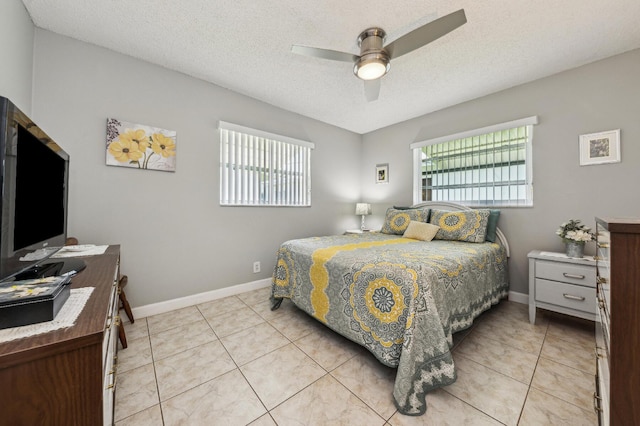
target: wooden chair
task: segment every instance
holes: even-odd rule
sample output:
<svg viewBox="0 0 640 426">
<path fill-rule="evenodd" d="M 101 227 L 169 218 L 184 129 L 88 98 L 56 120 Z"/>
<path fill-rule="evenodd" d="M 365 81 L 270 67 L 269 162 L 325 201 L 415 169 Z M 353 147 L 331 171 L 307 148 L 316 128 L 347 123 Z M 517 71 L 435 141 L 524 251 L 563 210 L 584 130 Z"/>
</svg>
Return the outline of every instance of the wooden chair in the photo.
<svg viewBox="0 0 640 426">
<path fill-rule="evenodd" d="M 128 283 L 128 279 L 127 275 L 121 275 L 118 282 L 119 310 L 124 309 L 127 316 L 131 323 L 134 323 L 135 319 L 132 313 L 130 305 L 126 297 L 126 295 L 123 289 L 126 285 Z M 118 329 L 120 343 L 122 344 L 123 348 L 127 348 L 127 342 L 124 327 L 120 321 Z M 74 237 L 70 237 L 66 239 L 65 245 L 78 245 L 78 239 Z"/>
<path fill-rule="evenodd" d="M 123 289 L 128 282 L 128 275 L 121 275 L 118 284 L 119 306 L 119 310 L 124 309 L 127 316 L 132 324 L 133 324 L 135 320 L 132 313 L 130 306 L 125 293 Z M 127 344 L 126 337 L 123 324 L 120 322 L 119 329 L 119 339 L 124 349 L 126 349 L 128 345 Z"/>
<path fill-rule="evenodd" d="M 128 282 L 128 275 L 121 275 L 119 282 L 119 299 L 121 304 L 120 309 L 124 309 L 129 321 L 133 324 L 135 321 L 130 305 L 127 299 L 125 294 L 124 289 Z"/>
</svg>

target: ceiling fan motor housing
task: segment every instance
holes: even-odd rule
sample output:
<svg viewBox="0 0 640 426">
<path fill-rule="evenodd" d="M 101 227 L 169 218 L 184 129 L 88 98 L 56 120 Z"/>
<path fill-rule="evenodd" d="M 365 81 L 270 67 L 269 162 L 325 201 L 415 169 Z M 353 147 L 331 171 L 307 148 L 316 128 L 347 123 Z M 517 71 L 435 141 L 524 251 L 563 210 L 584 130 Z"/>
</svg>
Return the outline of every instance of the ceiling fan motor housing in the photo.
<svg viewBox="0 0 640 426">
<path fill-rule="evenodd" d="M 373 27 L 365 30 L 359 35 L 358 40 L 358 45 L 361 49 L 361 55 L 369 52 L 370 51 L 378 51 L 383 49 L 383 44 L 385 40 L 386 36 L 385 31 L 379 28 Z"/>
<path fill-rule="evenodd" d="M 354 74 L 364 80 L 373 80 L 381 77 L 389 71 L 390 65 L 390 58 L 383 46 L 386 34 L 382 29 L 373 27 L 363 31 L 358 38 L 358 44 L 360 47 L 360 59 L 355 63 L 354 70 Z"/>
</svg>

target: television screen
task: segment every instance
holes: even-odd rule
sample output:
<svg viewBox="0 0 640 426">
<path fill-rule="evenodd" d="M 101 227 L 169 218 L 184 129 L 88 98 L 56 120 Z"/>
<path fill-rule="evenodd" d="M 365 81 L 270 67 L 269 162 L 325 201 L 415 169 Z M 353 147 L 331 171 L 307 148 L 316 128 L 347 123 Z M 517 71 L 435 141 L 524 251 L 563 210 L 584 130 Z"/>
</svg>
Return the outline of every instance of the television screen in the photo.
<svg viewBox="0 0 640 426">
<path fill-rule="evenodd" d="M 16 179 L 15 185 L 14 232 L 14 249 L 18 250 L 34 245 L 39 246 L 45 241 L 64 233 L 65 221 L 65 188 L 66 160 L 29 132 L 22 126 L 18 124 Z"/>
<path fill-rule="evenodd" d="M 25 255 L 30 254 L 38 249 L 42 249 L 46 258 L 56 251 L 51 247 L 62 247 L 66 241 L 67 192 L 69 156 L 31 120 L 6 98 L 0 97 L 0 170 L 2 195 L 1 201 L 0 260 L 0 280 L 5 280 L 35 265 L 44 258 L 35 259 Z"/>
</svg>

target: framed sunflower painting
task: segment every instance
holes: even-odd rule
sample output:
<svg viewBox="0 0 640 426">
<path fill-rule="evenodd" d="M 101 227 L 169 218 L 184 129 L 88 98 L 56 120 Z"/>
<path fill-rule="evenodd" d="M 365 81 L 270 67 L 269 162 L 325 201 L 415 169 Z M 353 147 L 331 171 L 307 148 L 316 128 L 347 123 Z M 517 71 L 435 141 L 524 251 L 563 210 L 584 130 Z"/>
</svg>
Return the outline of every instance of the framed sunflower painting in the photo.
<svg viewBox="0 0 640 426">
<path fill-rule="evenodd" d="M 175 172 L 176 156 L 176 132 L 169 130 L 139 124 L 131 123 L 112 118 L 107 118 L 106 165 L 144 169 Z"/>
</svg>

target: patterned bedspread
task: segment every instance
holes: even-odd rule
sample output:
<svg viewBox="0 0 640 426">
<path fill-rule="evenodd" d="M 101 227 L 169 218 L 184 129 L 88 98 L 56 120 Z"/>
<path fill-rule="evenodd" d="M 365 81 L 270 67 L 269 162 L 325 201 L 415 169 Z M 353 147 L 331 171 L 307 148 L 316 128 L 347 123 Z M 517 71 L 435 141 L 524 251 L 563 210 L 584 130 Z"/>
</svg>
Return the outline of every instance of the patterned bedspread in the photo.
<svg viewBox="0 0 640 426">
<path fill-rule="evenodd" d="M 393 395 L 397 407 L 403 414 L 420 415 L 426 411 L 425 394 L 433 389 L 453 383 L 457 378 L 450 350 L 453 333 L 467 328 L 478 315 L 507 294 L 508 288 L 506 251 L 497 243 L 472 243 L 437 240 L 426 242 L 385 234 L 372 233 L 300 239 L 286 242 L 279 249 L 272 287 L 272 296 L 275 307 L 282 298 L 289 298 L 297 306 L 342 335 L 367 348 L 385 365 L 398 368 Z"/>
</svg>

